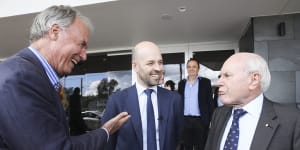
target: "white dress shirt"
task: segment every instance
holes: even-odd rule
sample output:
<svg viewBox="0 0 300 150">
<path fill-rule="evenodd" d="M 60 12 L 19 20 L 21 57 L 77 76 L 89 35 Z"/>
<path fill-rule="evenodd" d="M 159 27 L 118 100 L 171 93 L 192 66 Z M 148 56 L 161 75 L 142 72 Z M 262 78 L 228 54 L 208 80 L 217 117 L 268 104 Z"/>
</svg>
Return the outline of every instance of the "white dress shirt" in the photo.
<svg viewBox="0 0 300 150">
<path fill-rule="evenodd" d="M 136 82 L 137 93 L 138 95 L 139 104 L 141 119 L 142 123 L 143 141 L 143 150 L 147 150 L 147 94 L 143 91 L 147 89 L 146 88 Z M 153 89 L 153 93 L 152 91 L 151 96 L 154 112 L 154 117 L 158 119 L 155 119 L 156 132 L 156 136 L 157 150 L 160 150 L 159 145 L 159 137 L 158 120 L 159 116 L 158 113 L 157 94 L 157 86 L 154 86 L 149 89 Z"/>
<path fill-rule="evenodd" d="M 241 108 L 248 112 L 247 113 L 239 119 L 239 131 L 240 131 L 239 135 L 239 139 L 238 146 L 237 150 L 249 150 L 253 139 L 260 115 L 262 110 L 263 100 L 263 94 L 260 94 L 260 95 L 243 107 Z M 229 131 L 232 123 L 233 110 L 237 108 L 233 108 L 231 116 L 227 123 L 224 133 L 222 137 L 222 140 L 220 145 L 220 149 L 223 150 L 224 145 Z"/>
</svg>

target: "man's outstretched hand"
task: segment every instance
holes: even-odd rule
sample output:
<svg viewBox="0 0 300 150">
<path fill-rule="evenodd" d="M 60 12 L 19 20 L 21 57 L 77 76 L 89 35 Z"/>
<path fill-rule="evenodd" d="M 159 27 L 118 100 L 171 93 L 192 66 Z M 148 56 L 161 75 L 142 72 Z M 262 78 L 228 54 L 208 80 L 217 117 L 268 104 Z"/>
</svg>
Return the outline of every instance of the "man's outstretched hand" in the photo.
<svg viewBox="0 0 300 150">
<path fill-rule="evenodd" d="M 116 116 L 105 123 L 102 127 L 103 128 L 107 129 L 107 131 L 108 131 L 110 135 L 117 131 L 131 116 L 126 112 L 122 112 Z"/>
</svg>

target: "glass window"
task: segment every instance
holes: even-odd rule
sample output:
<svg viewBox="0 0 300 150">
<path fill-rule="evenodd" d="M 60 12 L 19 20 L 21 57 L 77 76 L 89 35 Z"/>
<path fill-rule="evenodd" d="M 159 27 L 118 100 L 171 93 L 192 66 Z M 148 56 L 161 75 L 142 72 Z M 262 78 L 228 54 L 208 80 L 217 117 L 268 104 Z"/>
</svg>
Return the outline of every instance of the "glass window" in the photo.
<svg viewBox="0 0 300 150">
<path fill-rule="evenodd" d="M 122 90 L 132 85 L 131 55 L 123 55 L 109 56 L 101 54 L 94 54 L 88 57 L 87 61 L 75 67 L 75 68 L 71 75 L 67 76 L 62 79 L 62 83 L 64 86 L 67 95 L 71 95 L 74 88 L 78 86 L 81 90 L 82 98 L 82 111 L 87 110 L 99 110 L 101 113 L 105 107 L 108 98 L 112 93 L 117 91 Z M 164 81 L 171 80 L 175 82 L 175 89 L 177 89 L 177 85 L 184 73 L 184 53 L 172 53 L 168 54 L 162 54 L 164 60 L 165 76 Z"/>
</svg>

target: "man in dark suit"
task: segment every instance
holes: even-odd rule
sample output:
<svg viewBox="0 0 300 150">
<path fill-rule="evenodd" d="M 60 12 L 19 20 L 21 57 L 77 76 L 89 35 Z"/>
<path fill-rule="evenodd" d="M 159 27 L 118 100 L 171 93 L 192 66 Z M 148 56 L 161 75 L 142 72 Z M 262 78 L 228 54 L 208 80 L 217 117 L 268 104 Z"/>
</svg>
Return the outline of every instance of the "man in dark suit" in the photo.
<svg viewBox="0 0 300 150">
<path fill-rule="evenodd" d="M 267 99 L 263 94 L 268 88 L 270 84 L 271 78 L 267 63 L 261 56 L 253 53 L 238 53 L 233 55 L 225 61 L 221 70 L 220 78 L 217 84 L 219 88 L 219 95 L 224 106 L 217 108 L 214 113 L 211 124 L 211 127 L 206 145 L 206 150 L 215 150 L 231 148 L 234 150 L 300 150 L 300 114 L 295 106 L 289 106 L 273 102 Z M 239 111 L 244 115 L 237 115 Z M 234 139 L 231 135 L 235 134 Z"/>
<path fill-rule="evenodd" d="M 181 80 L 178 85 L 178 91 L 181 95 L 184 102 L 184 127 L 182 139 L 184 150 L 203 150 L 207 139 L 208 129 L 213 110 L 213 105 L 212 92 L 211 81 L 208 79 L 203 77 L 199 77 L 198 74 L 200 67 L 198 60 L 191 58 L 187 63 L 186 67 L 188 75 L 186 79 Z"/>
<path fill-rule="evenodd" d="M 58 93 L 59 85 L 59 77 L 70 73 L 75 65 L 80 61 L 86 60 L 86 50 L 89 37 L 90 24 L 86 17 L 82 16 L 79 12 L 68 6 L 53 6 L 48 8 L 36 16 L 31 28 L 30 39 L 31 45 L 27 48 L 25 48 L 15 55 L 0 63 L 0 104 L 0 150 L 56 150 L 61 149 L 65 150 L 78 149 L 85 150 L 102 149 L 106 143 L 109 135 L 113 133 L 123 124 L 127 121 L 130 116 L 125 112 L 120 114 L 116 117 L 108 122 L 100 129 L 75 137 L 69 136 L 69 129 L 64 110 Z"/>
<path fill-rule="evenodd" d="M 133 50 L 132 59 L 132 67 L 136 74 L 136 84 L 122 91 L 116 93 L 110 96 L 103 119 L 104 122 L 120 112 L 127 111 L 131 116 L 130 121 L 126 122 L 120 130 L 110 138 L 109 143 L 106 147 L 106 150 L 174 150 L 178 142 L 181 131 L 183 118 L 182 111 L 182 105 L 179 94 L 157 86 L 163 71 L 163 60 L 158 46 L 151 42 L 145 41 L 136 45 Z M 152 103 L 149 104 L 153 106 L 155 127 L 151 131 L 148 126 L 151 121 L 148 117 L 148 97 L 144 91 L 150 89 L 153 91 L 151 95 Z M 149 144 L 149 132 L 155 135 L 154 140 L 154 144 Z M 150 149 L 149 146 L 153 146 L 156 145 Z"/>
</svg>

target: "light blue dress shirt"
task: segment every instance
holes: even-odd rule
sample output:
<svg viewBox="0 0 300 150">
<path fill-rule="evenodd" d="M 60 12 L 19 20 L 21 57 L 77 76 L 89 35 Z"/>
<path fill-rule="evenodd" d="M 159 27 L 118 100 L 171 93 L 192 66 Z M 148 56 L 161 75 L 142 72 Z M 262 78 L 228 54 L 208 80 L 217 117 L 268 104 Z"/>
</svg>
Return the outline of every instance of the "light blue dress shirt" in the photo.
<svg viewBox="0 0 300 150">
<path fill-rule="evenodd" d="M 198 94 L 199 82 L 198 77 L 192 84 L 187 80 L 185 85 L 184 98 L 184 115 L 187 116 L 200 116 L 200 110 L 198 100 Z"/>
</svg>

